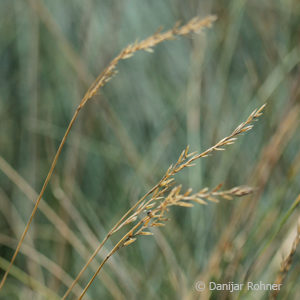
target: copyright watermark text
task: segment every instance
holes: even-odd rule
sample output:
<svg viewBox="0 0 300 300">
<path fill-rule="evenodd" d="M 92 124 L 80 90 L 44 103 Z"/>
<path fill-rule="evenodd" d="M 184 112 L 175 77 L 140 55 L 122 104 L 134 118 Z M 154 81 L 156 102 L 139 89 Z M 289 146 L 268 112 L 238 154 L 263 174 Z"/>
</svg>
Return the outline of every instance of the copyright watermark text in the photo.
<svg viewBox="0 0 300 300">
<path fill-rule="evenodd" d="M 212 281 L 207 283 L 206 283 L 202 281 L 198 281 L 195 283 L 195 287 L 196 291 L 201 292 L 207 289 L 207 290 L 214 291 L 230 291 L 228 292 L 240 291 L 244 289 L 250 291 L 270 290 L 271 291 L 276 290 L 280 290 L 282 284 L 268 283 L 264 283 L 261 281 L 257 282 L 237 283 L 232 282 L 222 283 L 217 283 Z"/>
</svg>

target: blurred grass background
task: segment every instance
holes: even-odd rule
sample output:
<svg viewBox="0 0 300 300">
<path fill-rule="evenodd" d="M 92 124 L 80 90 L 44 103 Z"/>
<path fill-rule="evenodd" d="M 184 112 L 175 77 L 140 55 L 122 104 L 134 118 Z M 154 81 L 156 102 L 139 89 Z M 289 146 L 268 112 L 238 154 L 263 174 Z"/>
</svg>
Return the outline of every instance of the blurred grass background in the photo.
<svg viewBox="0 0 300 300">
<path fill-rule="evenodd" d="M 177 182 L 195 189 L 224 183 L 224 189 L 246 183 L 258 189 L 252 196 L 218 204 L 170 211 L 171 221 L 153 238 L 141 238 L 136 244 L 118 252 L 89 290 L 89 299 L 207 299 L 267 299 L 270 292 L 247 292 L 242 295 L 227 292 L 199 293 L 194 290 L 195 280 L 241 283 L 245 280 L 274 282 L 283 255 L 289 252 L 295 233 L 300 212 L 295 208 L 281 227 L 281 223 L 299 194 L 300 144 L 299 126 L 300 104 L 300 48 L 300 4 L 298 0 L 274 1 L 239 0 L 221 1 L 180 0 L 150 1 L 95 1 L 5 0 L 0 2 L 0 194 L 1 203 L 0 268 L 5 269 L 32 209 L 34 200 L 42 185 L 56 150 L 73 113 L 87 88 L 106 65 L 128 44 L 151 35 L 161 26 L 168 30 L 179 20 L 184 23 L 196 15 L 216 14 L 219 18 L 212 28 L 201 34 L 166 42 L 156 47 L 154 53 L 138 53 L 118 66 L 119 72 L 82 111 L 60 158 L 54 175 L 44 197 L 46 204 L 42 205 L 15 265 L 0 295 L 0 299 L 43 299 L 63 295 L 68 283 L 60 280 L 60 276 L 66 280 L 63 270 L 74 279 L 86 260 L 112 226 L 132 204 L 159 180 L 170 164 L 176 161 L 181 151 L 189 144 L 192 151 L 203 151 L 228 134 L 256 108 L 267 102 L 266 112 L 253 129 L 225 151 L 201 160 L 193 167 L 177 176 Z M 300 260 L 298 251 L 279 299 L 300 299 Z M 94 272 L 90 268 L 81 282 L 82 287 Z M 54 263 L 63 269 L 49 267 Z"/>
</svg>

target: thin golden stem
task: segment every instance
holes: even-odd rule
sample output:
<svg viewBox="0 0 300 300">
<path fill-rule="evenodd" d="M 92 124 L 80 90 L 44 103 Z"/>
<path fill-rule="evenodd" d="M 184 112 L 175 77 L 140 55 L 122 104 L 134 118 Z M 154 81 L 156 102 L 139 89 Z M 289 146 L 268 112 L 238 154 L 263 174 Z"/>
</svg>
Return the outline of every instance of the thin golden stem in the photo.
<svg viewBox="0 0 300 300">
<path fill-rule="evenodd" d="M 78 299 L 82 299 L 87 290 L 90 286 L 104 265 L 113 254 L 122 246 L 124 241 L 130 237 L 131 233 L 139 227 L 148 219 L 150 219 L 148 216 L 147 218 L 140 221 L 129 231 L 124 235 L 114 247 L 107 255 L 100 265 L 95 273 L 86 286 Z"/>
<path fill-rule="evenodd" d="M 115 229 L 119 227 L 119 226 L 135 208 L 157 188 L 159 184 L 155 186 L 150 190 L 137 202 L 124 214 L 121 218 L 112 228 L 99 245 L 95 250 L 89 259 L 81 270 L 76 277 L 71 285 L 65 293 L 62 299 L 65 300 L 73 288 L 77 283 L 79 279 L 85 271 L 89 265 L 102 248 L 103 246 L 106 242 L 111 236 L 114 233 Z M 100 270 L 99 270 L 97 274 L 98 274 Z"/>
<path fill-rule="evenodd" d="M 50 168 L 44 183 L 40 193 L 35 204 L 30 217 L 27 223 L 19 241 L 16 249 L 8 267 L 1 281 L 0 286 L 0 291 L 3 286 L 5 282 L 11 268 L 14 262 L 27 233 L 31 224 L 43 195 L 52 175 L 58 160 L 60 154 L 71 129 L 72 128 L 81 108 L 80 105 L 76 110 L 70 122 L 62 140 L 58 149 L 56 153 Z"/>
<path fill-rule="evenodd" d="M 203 199 L 214 202 L 220 201 L 216 197 L 227 199 L 233 199 L 230 196 L 240 197 L 251 193 L 253 189 L 246 187 L 236 187 L 226 191 L 218 191 L 221 186 L 221 184 L 211 191 L 203 190 L 191 195 L 191 188 L 183 194 L 180 194 L 181 186 L 177 186 L 172 189 L 162 202 L 157 202 L 157 206 L 152 209 L 152 211 L 148 210 L 147 215 L 134 225 L 117 243 L 102 262 L 86 286 L 79 298 L 81 300 L 85 293 L 110 257 L 122 247 L 130 244 L 136 240 L 139 235 L 151 235 L 151 232 L 145 230 L 145 229 L 157 226 L 165 226 L 164 222 L 168 220 L 164 215 L 168 208 L 172 206 L 180 206 L 191 207 L 194 205 L 189 202 L 193 202 L 201 204 L 206 204 Z M 147 203 L 142 205 L 142 208 L 138 210 L 140 214 L 147 210 L 147 205 L 156 198 L 151 198 Z"/>
</svg>

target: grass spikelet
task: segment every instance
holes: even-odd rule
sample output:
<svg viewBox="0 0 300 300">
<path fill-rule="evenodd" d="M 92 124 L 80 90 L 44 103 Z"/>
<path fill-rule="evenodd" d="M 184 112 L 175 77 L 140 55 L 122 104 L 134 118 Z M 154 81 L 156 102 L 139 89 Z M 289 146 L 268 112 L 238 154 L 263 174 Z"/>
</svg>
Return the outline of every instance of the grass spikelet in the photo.
<svg viewBox="0 0 300 300">
<path fill-rule="evenodd" d="M 106 68 L 98 77 L 94 82 L 85 95 L 80 103 L 80 107 L 83 107 L 89 99 L 90 99 L 96 94 L 98 90 L 102 87 L 112 78 L 113 72 L 120 61 L 131 58 L 136 52 L 140 51 L 153 52 L 153 47 L 162 42 L 175 39 L 176 36 L 185 36 L 191 33 L 199 33 L 205 28 L 209 28 L 216 19 L 216 16 L 211 15 L 203 19 L 197 18 L 199 17 L 194 18 L 184 25 L 179 27 L 177 22 L 172 29 L 162 33 L 158 31 L 153 35 L 139 42 L 137 41 L 134 43 L 129 45 L 120 52 L 118 56 L 113 59 Z"/>
</svg>

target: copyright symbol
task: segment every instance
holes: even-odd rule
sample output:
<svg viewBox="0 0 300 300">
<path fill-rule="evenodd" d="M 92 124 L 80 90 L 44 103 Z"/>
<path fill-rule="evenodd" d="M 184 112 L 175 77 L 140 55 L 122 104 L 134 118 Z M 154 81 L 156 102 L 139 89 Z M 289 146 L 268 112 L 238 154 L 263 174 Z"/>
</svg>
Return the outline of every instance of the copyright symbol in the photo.
<svg viewBox="0 0 300 300">
<path fill-rule="evenodd" d="M 198 281 L 195 283 L 195 287 L 196 291 L 201 292 L 205 290 L 205 283 L 202 281 Z"/>
</svg>

